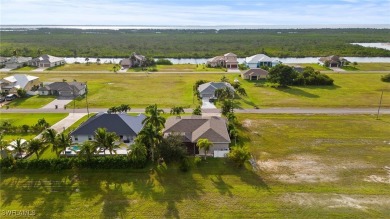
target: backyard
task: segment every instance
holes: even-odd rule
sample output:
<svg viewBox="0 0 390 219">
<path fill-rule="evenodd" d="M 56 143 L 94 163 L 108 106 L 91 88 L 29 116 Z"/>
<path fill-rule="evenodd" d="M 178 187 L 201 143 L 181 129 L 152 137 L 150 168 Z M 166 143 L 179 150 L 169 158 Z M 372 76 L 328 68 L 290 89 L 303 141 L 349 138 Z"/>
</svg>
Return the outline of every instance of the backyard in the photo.
<svg viewBox="0 0 390 219">
<path fill-rule="evenodd" d="M 37 217 L 50 218 L 72 218 L 76 217 L 89 218 L 118 218 L 139 217 L 144 218 L 179 217 L 190 218 L 194 217 L 263 218 L 382 218 L 390 214 L 389 170 L 388 159 L 390 155 L 389 144 L 390 129 L 386 129 L 390 122 L 390 116 L 382 116 L 379 121 L 370 115 L 303 115 L 267 115 L 237 114 L 238 118 L 243 126 L 240 131 L 245 145 L 249 146 L 258 164 L 258 171 L 253 172 L 248 164 L 245 168 L 238 168 L 225 159 L 206 159 L 186 173 L 182 173 L 173 165 L 154 167 L 149 166 L 141 170 L 71 170 L 52 173 L 48 171 L 36 171 L 9 173 L 2 174 L 1 183 L 1 202 L 2 210 L 31 210 Z"/>
</svg>

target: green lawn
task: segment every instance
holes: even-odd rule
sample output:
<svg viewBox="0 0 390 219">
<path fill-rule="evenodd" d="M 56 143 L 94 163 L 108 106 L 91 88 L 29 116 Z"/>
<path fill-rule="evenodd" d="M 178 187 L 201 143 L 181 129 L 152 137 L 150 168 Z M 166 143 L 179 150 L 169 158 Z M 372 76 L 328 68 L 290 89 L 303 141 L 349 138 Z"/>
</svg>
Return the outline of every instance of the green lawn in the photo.
<svg viewBox="0 0 390 219">
<path fill-rule="evenodd" d="M 224 159 L 208 159 L 184 174 L 173 166 L 154 168 L 149 167 L 142 170 L 71 170 L 52 173 L 43 171 L 35 171 L 11 173 L 3 173 L 1 179 L 1 202 L 2 210 L 33 210 L 38 218 L 163 218 L 167 217 L 184 218 L 374 218 L 386 218 L 390 213 L 390 195 L 386 165 L 388 166 L 390 129 L 386 129 L 390 121 L 390 116 L 383 116 L 377 121 L 374 116 L 279 115 L 258 115 L 242 114 L 237 117 L 244 126 L 241 130 L 244 142 L 251 150 L 259 165 L 259 170 L 255 172 L 248 170 L 249 166 L 240 170 Z"/>
<path fill-rule="evenodd" d="M 326 71 L 330 70 L 330 69 L 324 66 L 320 65 L 316 63 L 305 63 L 301 64 L 292 64 L 290 65 L 295 65 L 305 67 L 312 67 L 314 70 L 319 71 Z"/>
<path fill-rule="evenodd" d="M 12 101 L 8 104 L 9 108 L 40 108 L 46 105 L 55 99 L 55 97 L 51 96 L 43 96 L 35 95 L 37 96 L 33 96 L 25 98 L 18 98 Z"/>
<path fill-rule="evenodd" d="M 16 113 L 3 113 L 0 117 L 0 124 L 1 124 L 5 121 L 11 122 L 10 123 L 14 126 L 21 126 L 26 124 L 27 125 L 31 126 L 36 124 L 39 119 L 43 118 L 51 125 L 53 125 L 59 121 L 67 116 L 67 114 L 63 113 L 53 114 L 55 113 L 42 114 L 44 113 L 22 113 L 24 114 Z M 38 134 L 34 134 L 29 133 L 25 134 L 19 134 L 5 135 L 5 139 L 8 140 L 13 140 L 20 137 L 20 138 L 29 139 L 33 138 Z"/>
<path fill-rule="evenodd" d="M 358 70 L 365 71 L 390 71 L 390 63 L 357 63 L 359 64 L 353 67 L 357 68 Z"/>
<path fill-rule="evenodd" d="M 221 68 L 210 68 L 208 67 L 204 64 L 176 64 L 172 65 L 157 65 L 157 68 L 159 72 L 225 72 L 225 69 Z"/>
<path fill-rule="evenodd" d="M 37 67 L 30 66 L 27 66 L 23 67 L 11 70 L 12 71 L 29 71 L 37 69 Z"/>
<path fill-rule="evenodd" d="M 382 103 L 384 107 L 390 106 L 390 84 L 380 81 L 381 74 L 348 73 L 348 74 L 335 73 L 327 74 L 336 81 L 334 86 L 306 86 L 286 88 L 256 87 L 255 84 L 263 85 L 265 81 L 250 81 L 242 80 L 238 74 L 230 74 L 219 73 L 211 74 L 193 73 L 189 74 L 183 73 L 162 74 L 156 73 L 144 74 L 146 73 L 122 74 L 77 74 L 73 73 L 63 74 L 54 74 L 35 74 L 43 81 L 61 81 L 64 79 L 68 81 L 87 81 L 89 90 L 88 100 L 90 108 L 106 108 L 117 105 L 124 104 L 128 104 L 133 108 L 142 108 L 155 103 L 160 107 L 165 108 L 169 108 L 173 106 L 194 107 L 198 104 L 195 98 L 193 103 L 192 91 L 192 87 L 197 80 L 203 79 L 211 81 L 219 81 L 224 74 L 232 81 L 238 79 L 249 95 L 242 100 L 238 101 L 238 107 L 243 108 L 253 108 L 254 106 L 265 107 L 378 107 L 381 90 L 385 91 Z M 37 108 L 44 105 L 40 102 L 40 98 L 47 98 L 45 104 L 51 101 L 50 97 L 33 97 L 26 100 L 24 104 L 18 103 L 17 107 L 22 108 L 28 108 L 32 107 Z M 86 103 L 85 99 L 76 100 L 76 107 L 81 108 L 86 108 Z M 15 104 L 10 107 L 16 107 Z"/>
<path fill-rule="evenodd" d="M 112 71 L 114 64 L 101 64 L 92 63 L 88 64 L 66 64 L 62 66 L 56 67 L 50 70 L 57 71 Z M 48 71 L 50 71 L 49 69 Z"/>
<path fill-rule="evenodd" d="M 382 104 L 385 106 L 390 106 L 390 84 L 381 81 L 380 78 L 381 74 L 343 74 L 333 73 L 328 75 L 334 79 L 334 86 L 303 86 L 287 88 L 255 87 L 255 83 L 262 84 L 265 82 L 246 81 L 239 78 L 240 82 L 245 89 L 248 95 L 248 100 L 246 102 L 241 101 L 241 107 L 246 108 L 252 108 L 252 102 L 261 107 L 378 107 L 381 91 L 385 91 Z"/>
</svg>

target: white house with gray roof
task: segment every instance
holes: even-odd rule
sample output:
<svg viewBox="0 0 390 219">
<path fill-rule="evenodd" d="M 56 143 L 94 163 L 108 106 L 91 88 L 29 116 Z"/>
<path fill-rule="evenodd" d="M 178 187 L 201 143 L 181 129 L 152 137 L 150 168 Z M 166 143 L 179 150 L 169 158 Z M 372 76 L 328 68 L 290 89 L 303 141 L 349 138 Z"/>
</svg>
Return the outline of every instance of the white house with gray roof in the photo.
<svg viewBox="0 0 390 219">
<path fill-rule="evenodd" d="M 29 60 L 29 65 L 39 67 L 52 67 L 60 65 L 65 64 L 65 59 L 60 57 L 57 57 L 45 54 L 39 57 L 35 58 L 30 61 Z"/>
<path fill-rule="evenodd" d="M 276 60 L 271 58 L 266 55 L 262 54 L 258 54 L 250 57 L 245 58 L 244 64 L 249 68 L 260 68 L 263 66 L 273 67 L 274 66 L 280 63 Z"/>
<path fill-rule="evenodd" d="M 87 88 L 85 83 L 79 82 L 56 82 L 40 87 L 38 90 L 39 95 L 51 95 L 63 97 L 77 97 L 85 94 Z"/>
<path fill-rule="evenodd" d="M 29 64 L 27 63 L 33 58 L 29 57 L 18 57 L 14 56 L 10 58 L 4 63 L 6 69 L 13 69 L 22 67 Z"/>
<path fill-rule="evenodd" d="M 70 134 L 73 144 L 81 144 L 86 141 L 94 140 L 95 131 L 99 128 L 106 128 L 108 132 L 112 132 L 116 133 L 119 137 L 120 141 L 127 144 L 132 144 L 134 140 L 143 127 L 142 121 L 147 117 L 143 114 L 135 116 L 131 116 L 127 114 L 119 114 L 99 113 L 89 119 L 83 123 Z"/>
<path fill-rule="evenodd" d="M 28 91 L 32 90 L 34 86 L 39 86 L 39 77 L 23 74 L 14 74 L 16 75 L 9 76 L 1 79 L 0 82 L 0 88 L 2 92 L 12 94 L 17 94 L 17 89 L 22 89 Z"/>
<path fill-rule="evenodd" d="M 209 82 L 207 83 L 206 83 L 199 85 L 198 90 L 200 98 L 216 99 L 215 98 L 215 91 L 218 89 L 223 89 L 227 88 L 232 92 L 233 92 L 234 94 L 235 90 L 230 83 L 226 82 Z"/>
</svg>

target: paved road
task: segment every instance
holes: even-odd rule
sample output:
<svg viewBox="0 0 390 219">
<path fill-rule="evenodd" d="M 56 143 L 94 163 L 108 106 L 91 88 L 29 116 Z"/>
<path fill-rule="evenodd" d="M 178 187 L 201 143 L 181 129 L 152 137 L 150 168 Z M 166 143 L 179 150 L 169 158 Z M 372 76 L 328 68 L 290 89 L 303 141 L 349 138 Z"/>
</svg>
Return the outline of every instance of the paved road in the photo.
<svg viewBox="0 0 390 219">
<path fill-rule="evenodd" d="M 379 108 L 297 108 L 279 107 L 277 108 L 272 108 L 250 109 L 236 109 L 235 112 L 238 113 L 269 114 L 376 114 Z M 87 109 L 65 109 L 67 110 L 61 109 L 7 109 L 0 109 L 0 113 L 87 113 Z M 103 112 L 107 111 L 107 108 L 93 108 L 88 110 L 91 113 Z M 219 113 L 221 109 L 208 109 L 202 111 L 205 113 Z M 380 110 L 380 114 L 390 114 L 390 108 L 387 107 Z M 143 113 L 145 109 L 133 109 L 129 112 L 136 113 Z M 191 113 L 193 109 L 185 109 L 185 113 Z M 170 109 L 164 109 L 165 113 L 169 113 Z"/>
</svg>

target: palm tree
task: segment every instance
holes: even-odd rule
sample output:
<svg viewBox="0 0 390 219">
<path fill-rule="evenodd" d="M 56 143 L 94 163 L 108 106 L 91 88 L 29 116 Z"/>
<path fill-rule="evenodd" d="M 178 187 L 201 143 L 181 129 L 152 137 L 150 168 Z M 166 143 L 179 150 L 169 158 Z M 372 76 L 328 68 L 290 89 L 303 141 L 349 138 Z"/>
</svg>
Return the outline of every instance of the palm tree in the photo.
<svg viewBox="0 0 390 219">
<path fill-rule="evenodd" d="M 87 56 L 85 59 L 87 65 L 89 65 L 89 58 Z"/>
<path fill-rule="evenodd" d="M 72 141 L 71 140 L 71 136 L 70 138 L 69 134 L 62 133 L 56 136 L 56 144 L 55 142 L 58 151 L 58 149 L 61 149 L 57 152 L 60 154 L 62 150 L 63 151 L 67 149 L 66 148 L 71 146 Z"/>
<path fill-rule="evenodd" d="M 213 143 L 209 141 L 210 140 L 203 138 L 205 139 L 198 139 L 197 143 L 197 147 L 198 145 L 199 149 L 203 149 L 204 150 L 205 158 L 206 159 L 207 154 L 213 144 Z"/>
<path fill-rule="evenodd" d="M 95 132 L 95 138 L 94 142 L 98 148 L 99 147 L 104 148 L 104 154 L 106 149 L 107 149 L 111 152 L 109 153 L 112 154 L 112 151 L 119 146 L 114 143 L 118 140 L 118 136 L 113 132 L 106 132 L 108 131 L 104 128 L 98 128 Z"/>
<path fill-rule="evenodd" d="M 59 156 L 58 149 L 58 145 L 56 144 L 56 140 L 57 132 L 53 129 L 46 129 L 46 130 L 42 135 L 43 139 L 45 143 L 52 146 L 52 152 L 53 150 L 56 154 L 58 158 Z"/>
<path fill-rule="evenodd" d="M 192 114 L 195 115 L 202 115 L 201 107 L 199 105 L 194 109 Z"/>
<path fill-rule="evenodd" d="M 174 115 L 178 115 L 176 116 L 180 117 L 180 114 L 183 113 L 184 113 L 184 108 L 180 106 L 175 106 L 171 108 L 170 114 Z"/>
<path fill-rule="evenodd" d="M 121 67 L 119 66 L 121 65 L 115 64 L 112 69 L 113 69 L 113 70 L 115 73 L 120 70 Z"/>
<path fill-rule="evenodd" d="M 247 94 L 244 88 L 240 87 L 239 86 L 236 90 L 238 94 L 242 95 L 243 96 L 247 96 Z"/>
<path fill-rule="evenodd" d="M 131 109 L 130 105 L 126 104 L 121 104 L 119 107 L 120 111 L 123 112 L 128 113 L 126 112 L 131 110 Z"/>
<path fill-rule="evenodd" d="M 107 148 L 110 152 L 111 156 L 114 149 L 119 148 L 119 145 L 116 144 L 116 141 L 119 139 L 117 135 L 115 134 L 117 133 L 111 132 L 107 132 L 105 143 L 105 148 Z"/>
<path fill-rule="evenodd" d="M 101 58 L 97 58 L 96 62 L 99 66 L 101 60 L 99 59 Z"/>
<path fill-rule="evenodd" d="M 8 144 L 8 143 L 5 139 L 4 141 L 4 137 L 3 133 L 0 132 L 0 152 L 2 157 L 3 153 L 4 150 L 6 152 L 4 152 L 5 154 L 3 155 L 7 156 L 8 156 L 8 152 L 7 152 L 6 148 Z M 4 158 L 3 156 L 2 158 Z"/>
<path fill-rule="evenodd" d="M 142 143 L 148 147 L 151 153 L 151 158 L 154 163 L 154 157 L 155 159 L 154 153 L 156 149 L 156 146 L 162 141 L 162 137 L 158 129 L 157 129 L 150 124 L 146 124 L 142 129 L 139 134 L 137 138 L 137 142 L 138 140 Z"/>
<path fill-rule="evenodd" d="M 137 140 L 136 140 L 134 144 L 132 145 L 131 150 L 128 155 L 131 161 L 136 162 L 142 162 L 146 160 L 147 152 L 147 150 L 144 144 Z"/>
<path fill-rule="evenodd" d="M 27 144 L 27 151 L 30 153 L 35 153 L 37 157 L 38 160 L 41 155 L 42 155 L 46 148 L 45 144 L 44 143 L 41 139 L 31 139 Z"/>
<path fill-rule="evenodd" d="M 157 109 L 157 104 L 155 104 L 147 107 L 146 107 L 145 111 L 147 114 L 146 118 L 142 121 L 142 124 L 149 124 L 153 126 L 156 130 L 159 130 L 165 126 L 165 118 L 161 116 L 162 115 L 160 114 L 165 112 L 161 109 Z"/>
<path fill-rule="evenodd" d="M 80 150 L 78 155 L 81 157 L 85 157 L 87 160 L 88 161 L 90 160 L 92 156 L 96 153 L 97 145 L 90 141 L 86 141 L 80 146 Z"/>
<path fill-rule="evenodd" d="M 235 146 L 237 143 L 238 132 L 237 129 L 234 127 L 230 129 L 229 131 L 229 135 L 232 139 L 233 137 L 235 141 Z"/>
<path fill-rule="evenodd" d="M 15 144 L 11 145 L 11 147 L 13 147 L 17 152 L 17 157 L 23 158 L 22 157 L 23 152 L 26 150 L 26 141 L 22 141 L 22 139 L 21 138 L 17 138 L 15 141 Z"/>
</svg>

